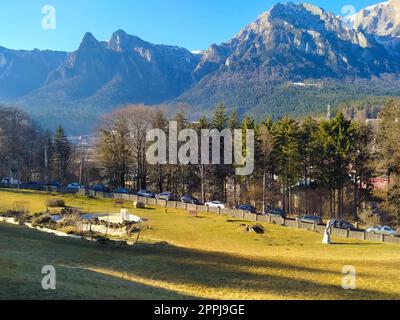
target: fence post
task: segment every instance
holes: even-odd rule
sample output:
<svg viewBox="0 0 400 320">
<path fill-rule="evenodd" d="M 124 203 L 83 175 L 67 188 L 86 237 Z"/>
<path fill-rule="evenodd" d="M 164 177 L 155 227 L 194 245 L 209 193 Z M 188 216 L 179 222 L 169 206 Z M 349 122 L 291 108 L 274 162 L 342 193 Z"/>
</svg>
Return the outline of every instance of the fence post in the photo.
<svg viewBox="0 0 400 320">
<path fill-rule="evenodd" d="M 346 238 L 350 238 L 350 231 L 348 228 L 346 231 Z"/>
</svg>

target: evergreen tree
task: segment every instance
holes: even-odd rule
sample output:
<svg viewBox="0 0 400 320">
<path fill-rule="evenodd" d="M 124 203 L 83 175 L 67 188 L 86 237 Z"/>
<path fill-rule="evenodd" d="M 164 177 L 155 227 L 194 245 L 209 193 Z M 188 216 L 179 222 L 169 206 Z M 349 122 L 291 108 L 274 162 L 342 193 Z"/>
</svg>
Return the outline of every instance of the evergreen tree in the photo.
<svg viewBox="0 0 400 320">
<path fill-rule="evenodd" d="M 212 121 L 211 125 L 212 129 L 216 129 L 220 131 L 224 130 L 227 126 L 227 123 L 228 119 L 226 115 L 226 109 L 224 105 L 222 104 L 221 104 L 217 106 L 214 112 L 212 117 Z"/>
<path fill-rule="evenodd" d="M 343 208 L 344 186 L 349 177 L 349 155 L 352 141 L 353 129 L 349 120 L 345 119 L 344 114 L 340 112 L 330 121 L 323 122 L 320 126 L 320 129 L 318 133 L 319 144 L 319 148 L 318 152 L 322 158 L 320 162 L 318 175 L 322 181 L 322 185 L 324 185 L 328 188 L 330 195 L 330 215 L 341 217 L 343 216 Z"/>
<path fill-rule="evenodd" d="M 207 177 L 209 174 L 209 166 L 202 163 L 201 158 L 202 156 L 199 152 L 199 161 L 198 170 L 200 178 L 200 185 L 201 199 L 204 204 L 206 201 L 206 183 Z M 200 137 L 202 131 L 210 128 L 210 125 L 207 119 L 204 115 L 202 115 L 199 120 L 197 124 L 195 124 L 195 129 Z M 201 150 L 201 139 L 199 139 L 199 150 Z"/>
<path fill-rule="evenodd" d="M 396 175 L 400 175 L 400 104 L 395 102 L 393 99 L 387 102 L 385 107 L 379 115 L 380 122 L 377 140 L 380 154 L 381 154 L 381 160 L 378 166 L 385 170 L 390 177 L 392 174 Z"/>
<path fill-rule="evenodd" d="M 271 208 L 275 205 L 273 197 L 271 195 L 275 192 L 273 191 L 274 185 L 274 175 L 275 169 L 274 162 L 272 157 L 274 145 L 274 139 L 271 131 L 272 127 L 269 127 L 267 123 L 261 122 L 256 131 L 256 152 L 257 156 L 255 160 L 256 166 L 259 170 L 262 176 L 262 206 L 263 212 L 266 212 L 267 207 Z M 268 189 L 271 196 L 267 197 L 267 189 Z"/>
<path fill-rule="evenodd" d="M 57 180 L 61 180 L 63 181 L 67 179 L 69 173 L 68 171 L 71 154 L 71 145 L 67 137 L 63 128 L 60 125 L 56 130 L 53 140 L 52 147 L 52 162 L 55 176 L 53 177 Z"/>
<path fill-rule="evenodd" d="M 229 118 L 229 128 L 232 130 L 238 129 L 240 126 L 240 122 L 238 118 L 238 115 L 237 110 L 238 109 L 234 108 L 231 113 L 231 114 Z"/>
<path fill-rule="evenodd" d="M 299 131 L 299 139 L 300 146 L 299 151 L 301 171 L 302 184 L 306 190 L 305 195 L 306 211 L 308 214 L 309 208 L 309 191 L 313 178 L 313 168 L 315 164 L 315 160 L 318 156 L 315 143 L 318 130 L 318 124 L 315 120 L 309 117 L 301 124 Z"/>
<path fill-rule="evenodd" d="M 353 131 L 350 153 L 350 172 L 352 179 L 354 202 L 354 219 L 358 220 L 358 213 L 362 202 L 366 201 L 371 194 L 373 188 L 372 181 L 374 174 L 373 162 L 375 158 L 374 154 L 372 151 L 373 136 L 372 131 L 368 126 L 355 123 L 354 122 L 352 131 Z"/>
<path fill-rule="evenodd" d="M 225 141 L 220 140 L 220 160 L 221 160 L 220 164 L 213 166 L 213 174 L 215 178 L 216 183 L 215 184 L 215 188 L 214 197 L 224 200 L 226 199 L 226 179 L 229 174 L 229 168 L 224 165 L 224 153 Z M 215 129 L 221 132 L 222 131 L 227 128 L 228 120 L 226 113 L 225 105 L 221 104 L 216 107 L 212 117 L 211 128 L 213 130 Z"/>
<path fill-rule="evenodd" d="M 291 191 L 293 186 L 297 184 L 300 175 L 299 146 L 300 148 L 299 137 L 299 128 L 297 122 L 286 115 L 284 118 L 276 123 L 273 129 L 274 141 L 274 160 L 277 167 L 277 173 L 281 184 L 283 197 L 282 201 L 284 209 L 288 212 L 292 212 L 292 196 Z"/>
</svg>

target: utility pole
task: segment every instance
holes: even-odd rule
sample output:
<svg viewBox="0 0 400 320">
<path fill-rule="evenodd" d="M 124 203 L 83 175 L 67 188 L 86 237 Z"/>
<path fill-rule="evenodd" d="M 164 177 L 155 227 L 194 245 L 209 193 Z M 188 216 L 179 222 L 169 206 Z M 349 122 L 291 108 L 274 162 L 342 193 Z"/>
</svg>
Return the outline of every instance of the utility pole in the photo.
<svg viewBox="0 0 400 320">
<path fill-rule="evenodd" d="M 48 148 L 47 143 L 44 148 L 44 152 L 45 168 L 45 175 L 46 191 L 48 188 L 49 179 L 48 174 Z"/>
<path fill-rule="evenodd" d="M 82 186 L 83 174 L 83 169 L 84 155 L 82 145 L 82 139 L 83 139 L 81 135 L 80 138 L 80 142 L 79 147 L 81 154 L 82 152 L 81 157 L 80 165 L 79 176 L 79 185 Z"/>
</svg>

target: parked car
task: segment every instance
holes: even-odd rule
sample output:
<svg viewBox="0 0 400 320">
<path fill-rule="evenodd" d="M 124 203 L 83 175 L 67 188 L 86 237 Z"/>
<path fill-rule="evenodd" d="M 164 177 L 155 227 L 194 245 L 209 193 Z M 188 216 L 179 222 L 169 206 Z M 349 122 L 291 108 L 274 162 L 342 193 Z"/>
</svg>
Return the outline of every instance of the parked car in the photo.
<svg viewBox="0 0 400 320">
<path fill-rule="evenodd" d="M 200 201 L 196 198 L 190 195 L 186 195 L 182 197 L 181 200 L 182 203 L 190 204 L 194 204 L 199 205 L 200 203 Z"/>
<path fill-rule="evenodd" d="M 78 190 L 83 187 L 78 183 L 72 183 L 67 185 L 67 189 L 74 190 Z"/>
<path fill-rule="evenodd" d="M 216 208 L 225 209 L 225 206 L 223 202 L 219 201 L 213 201 L 205 203 L 205 206 L 213 208 Z"/>
<path fill-rule="evenodd" d="M 333 220 L 332 223 L 334 228 L 336 228 L 346 230 L 356 230 L 356 229 L 353 224 L 350 223 L 343 220 Z"/>
<path fill-rule="evenodd" d="M 266 215 L 268 216 L 280 218 L 285 218 L 287 217 L 287 213 L 282 209 L 277 208 L 273 208 L 266 211 Z"/>
<path fill-rule="evenodd" d="M 110 191 L 111 190 L 107 187 L 101 184 L 97 184 L 99 185 L 96 185 L 92 187 L 91 186 L 91 190 L 93 190 L 97 192 L 102 192 L 109 193 Z"/>
<path fill-rule="evenodd" d="M 127 189 L 123 188 L 120 188 L 113 190 L 112 193 L 121 194 L 128 194 L 130 193 Z"/>
<path fill-rule="evenodd" d="M 366 230 L 368 233 L 386 235 L 396 236 L 398 235 L 397 232 L 390 227 L 386 226 L 378 226 L 374 227 L 371 227 Z"/>
<path fill-rule="evenodd" d="M 31 181 L 26 184 L 26 188 L 33 190 L 36 190 L 41 191 L 45 190 L 44 184 L 43 183 L 34 181 Z"/>
<path fill-rule="evenodd" d="M 251 213 L 256 214 L 257 212 L 255 207 L 251 205 L 245 204 L 244 205 L 240 205 L 234 208 L 236 209 L 248 212 L 249 213 Z"/>
<path fill-rule="evenodd" d="M 304 215 L 306 216 L 301 216 L 296 219 L 298 221 L 300 221 L 306 223 L 310 223 L 314 224 L 314 223 L 318 224 L 322 224 L 323 222 L 321 218 L 321 217 L 313 215 Z"/>
<path fill-rule="evenodd" d="M 148 198 L 155 198 L 156 196 L 156 194 L 152 192 L 145 190 L 140 190 L 137 194 L 137 196 Z"/>
<path fill-rule="evenodd" d="M 3 178 L 1 182 L 2 184 L 19 185 L 21 184 L 21 181 L 19 179 L 9 178 L 11 177 L 7 177 Z"/>
<path fill-rule="evenodd" d="M 168 192 L 164 192 L 159 194 L 155 197 L 160 200 L 171 201 L 176 201 L 178 200 L 177 196 L 172 193 Z"/>
<path fill-rule="evenodd" d="M 61 187 L 61 183 L 60 183 L 56 181 L 52 181 L 54 182 L 49 182 L 45 184 L 45 186 L 50 187 L 58 188 Z"/>
</svg>

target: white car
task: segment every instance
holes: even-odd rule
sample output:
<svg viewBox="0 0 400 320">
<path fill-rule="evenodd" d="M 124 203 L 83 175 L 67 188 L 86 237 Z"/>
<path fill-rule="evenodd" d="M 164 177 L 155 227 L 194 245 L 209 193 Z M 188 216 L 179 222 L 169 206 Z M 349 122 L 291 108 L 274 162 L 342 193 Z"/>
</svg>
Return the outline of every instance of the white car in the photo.
<svg viewBox="0 0 400 320">
<path fill-rule="evenodd" d="M 390 227 L 386 226 L 379 226 L 375 227 L 371 227 L 366 230 L 369 233 L 385 235 L 396 236 L 397 234 L 397 232 Z"/>
<path fill-rule="evenodd" d="M 206 208 L 207 207 L 216 208 L 225 209 L 225 206 L 223 202 L 219 201 L 211 201 L 213 202 L 209 202 L 205 203 Z"/>
<path fill-rule="evenodd" d="M 5 177 L 7 178 L 3 178 L 1 182 L 3 184 L 16 185 L 20 185 L 21 183 L 22 182 L 18 179 L 11 178 L 9 177 Z"/>
</svg>

